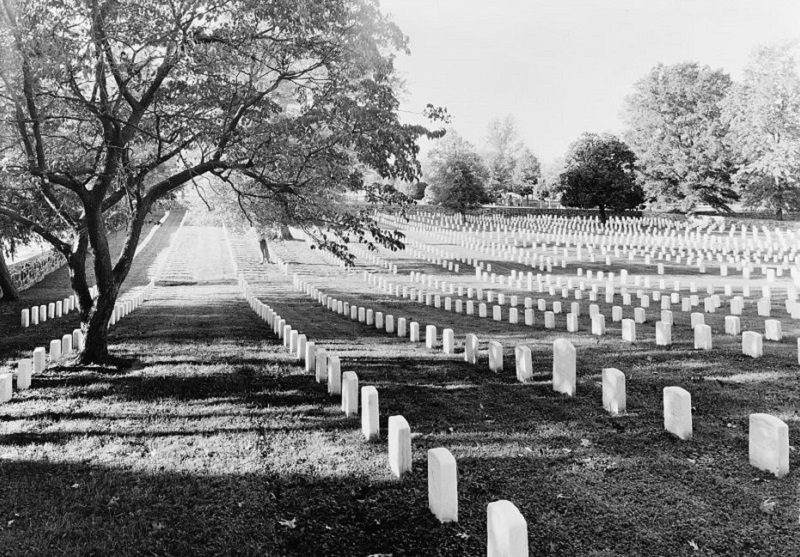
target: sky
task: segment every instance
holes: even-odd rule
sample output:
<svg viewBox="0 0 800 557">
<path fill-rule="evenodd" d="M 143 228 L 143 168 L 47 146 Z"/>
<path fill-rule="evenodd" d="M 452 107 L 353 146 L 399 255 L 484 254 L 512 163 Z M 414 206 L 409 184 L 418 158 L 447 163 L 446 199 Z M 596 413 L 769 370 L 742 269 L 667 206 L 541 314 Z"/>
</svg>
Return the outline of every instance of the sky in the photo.
<svg viewBox="0 0 800 557">
<path fill-rule="evenodd" d="M 584 132 L 620 134 L 623 128 L 621 115 L 625 97 L 633 91 L 633 85 L 659 63 L 672 64 L 689 61 L 725 71 L 738 80 L 753 50 L 760 45 L 800 39 L 800 0 L 380 0 L 382 8 L 409 38 L 411 56 L 398 55 L 397 68 L 407 84 L 400 110 L 408 123 L 421 123 L 419 115 L 427 103 L 446 107 L 452 116 L 452 127 L 480 148 L 491 120 L 513 115 L 522 140 L 546 164 L 565 153 L 570 143 Z"/>
</svg>

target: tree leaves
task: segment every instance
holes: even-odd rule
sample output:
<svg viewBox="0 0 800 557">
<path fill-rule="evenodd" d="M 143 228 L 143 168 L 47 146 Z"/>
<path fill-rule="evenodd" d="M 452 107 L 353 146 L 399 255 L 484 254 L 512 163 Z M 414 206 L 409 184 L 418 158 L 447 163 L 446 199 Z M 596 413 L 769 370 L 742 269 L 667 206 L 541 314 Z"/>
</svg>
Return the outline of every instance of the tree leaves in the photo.
<svg viewBox="0 0 800 557">
<path fill-rule="evenodd" d="M 691 63 L 683 63 L 670 66 L 658 65 L 634 86 L 634 93 L 626 99 L 625 116 L 627 127 L 624 137 L 637 157 L 638 170 L 651 200 L 690 209 L 699 204 L 708 204 L 716 208 L 726 209 L 731 201 L 739 198 L 732 186 L 731 176 L 735 169 L 733 154 L 725 141 L 727 129 L 721 118 L 721 103 L 731 85 L 730 77 L 721 71 Z"/>
<path fill-rule="evenodd" d="M 561 175 L 561 184 L 559 190 L 561 194 L 561 203 L 566 206 L 584 208 L 599 207 L 601 220 L 605 222 L 606 218 L 605 209 L 622 210 L 634 208 L 644 201 L 643 189 L 636 183 L 634 171 L 635 156 L 625 143 L 610 134 L 599 135 L 586 133 L 569 147 L 565 170 Z"/>
<path fill-rule="evenodd" d="M 742 82 L 735 85 L 723 104 L 723 117 L 730 129 L 728 139 L 742 159 L 742 164 L 735 175 L 735 182 L 743 188 L 746 202 L 751 207 L 765 206 L 775 211 L 778 218 L 782 218 L 784 210 L 800 210 L 800 184 L 797 179 L 800 174 L 800 75 L 797 68 L 797 60 L 789 45 L 761 48 L 755 53 Z"/>
<path fill-rule="evenodd" d="M 433 203 L 462 213 L 479 206 L 488 199 L 484 184 L 488 181 L 489 172 L 473 146 L 454 131 L 450 129 L 447 134 L 430 154 L 430 184 L 427 189 L 426 196 Z"/>
</svg>

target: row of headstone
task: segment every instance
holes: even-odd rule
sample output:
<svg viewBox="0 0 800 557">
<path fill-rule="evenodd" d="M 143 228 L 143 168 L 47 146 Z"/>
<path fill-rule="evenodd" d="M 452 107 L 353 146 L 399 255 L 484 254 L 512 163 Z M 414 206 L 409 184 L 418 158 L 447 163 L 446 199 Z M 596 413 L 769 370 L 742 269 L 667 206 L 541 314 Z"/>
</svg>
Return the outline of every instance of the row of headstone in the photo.
<svg viewBox="0 0 800 557">
<path fill-rule="evenodd" d="M 77 309 L 77 296 L 73 294 L 61 300 L 21 310 L 20 321 L 21 327 L 26 328 L 44 323 L 49 320 L 62 317 Z M 90 289 L 90 294 L 94 300 L 97 296 L 98 292 L 96 285 Z"/>
<path fill-rule="evenodd" d="M 615 305 L 612 309 L 612 322 L 621 322 L 621 334 L 624 341 L 633 343 L 637 341 L 636 326 L 647 322 L 645 308 L 635 308 L 633 319 L 623 319 L 623 308 Z M 691 325 L 695 334 L 694 345 L 695 349 L 704 350 L 712 349 L 711 327 L 704 323 L 704 313 L 694 312 L 691 316 Z M 669 347 L 672 343 L 672 327 L 674 320 L 672 310 L 661 310 L 661 320 L 656 323 L 656 345 Z M 553 302 L 551 311 L 546 311 L 547 304 L 545 299 L 539 299 L 537 308 L 544 313 L 544 329 L 555 329 L 555 315 L 562 313 L 562 303 L 557 301 Z M 605 316 L 599 312 L 599 306 L 591 303 L 589 310 L 592 335 L 605 336 Z M 364 271 L 362 275 L 364 282 L 376 285 L 391 293 L 400 294 L 400 287 L 379 277 L 378 275 Z M 580 302 L 573 302 L 567 315 L 567 332 L 579 332 L 578 318 L 581 314 Z M 766 320 L 765 325 L 767 340 L 781 341 L 781 323 L 777 320 Z M 402 287 L 402 294 L 413 300 L 418 293 L 417 300 L 431 306 L 432 294 Z M 529 297 L 524 300 L 524 321 L 526 325 L 533 326 L 536 320 L 532 307 L 534 301 Z M 516 324 L 520 322 L 516 296 L 511 296 L 509 301 L 508 320 L 510 324 Z M 726 334 L 738 335 L 741 328 L 739 316 L 726 316 Z M 503 308 L 500 304 L 492 307 L 492 316 L 495 321 L 503 321 Z M 743 353 L 752 355 L 748 348 L 755 341 L 751 334 L 743 342 Z M 484 318 L 488 316 L 486 304 L 479 304 L 477 315 Z M 443 308 L 447 311 L 453 311 L 452 299 L 446 296 Z M 466 315 L 475 315 L 474 306 L 471 300 L 466 303 Z M 437 294 L 433 300 L 434 307 L 442 309 L 441 297 Z M 460 314 L 464 308 L 461 300 L 456 300 L 455 311 Z M 503 304 L 506 300 L 501 292 L 498 296 L 498 303 Z M 800 339 L 798 339 L 798 363 L 800 363 Z M 493 299 L 493 293 L 487 290 L 487 299 Z M 480 300 L 483 294 L 482 289 L 478 288 L 477 293 Z M 412 273 L 412 281 L 422 278 Z M 458 293 L 463 295 L 463 287 L 459 287 Z M 471 287 L 466 294 L 473 294 Z M 412 331 L 412 338 L 419 336 Z M 763 351 L 753 356 L 760 357 Z"/>
<path fill-rule="evenodd" d="M 401 417 L 391 417 L 390 422 L 390 461 L 393 470 L 397 475 L 401 475 L 405 462 L 410 462 L 410 458 L 400 447 L 410 446 L 410 442 L 406 443 L 405 439 L 411 437 L 407 422 Z M 620 413 L 625 411 L 625 387 L 624 374 L 616 369 L 603 370 L 603 405 L 609 412 Z M 751 463 L 763 469 L 771 470 L 783 470 L 782 465 L 774 465 L 775 459 L 765 455 L 764 451 L 757 448 L 766 442 L 770 450 L 778 454 L 788 454 L 788 434 L 787 436 L 786 450 L 782 452 L 780 444 L 769 444 L 769 440 L 776 436 L 771 429 L 768 434 L 759 435 L 751 426 L 750 447 Z M 574 347 L 567 341 L 560 340 L 567 344 L 561 348 L 554 345 L 554 389 L 557 383 L 557 371 L 567 371 L 567 377 L 562 383 L 567 387 L 562 391 L 570 395 L 574 394 L 575 373 L 574 362 Z M 675 410 L 675 405 L 668 407 L 667 390 L 665 390 L 665 428 L 681 437 L 686 435 L 686 416 Z M 496 542 L 496 538 L 507 538 L 506 524 L 493 526 L 491 519 L 487 519 L 489 526 L 489 548 Z M 523 377 L 530 368 L 530 357 L 525 360 L 525 347 L 517 347 L 518 377 Z M 435 499 L 431 492 L 436 484 L 430 481 L 431 477 L 435 476 L 431 470 L 431 454 L 429 453 L 429 502 L 432 511 L 437 515 Z M 436 330 L 435 326 L 427 326 L 426 331 L 426 342 L 429 348 L 435 346 Z M 341 301 L 320 299 L 322 303 L 327 303 L 329 309 L 343 313 L 344 305 Z M 566 361 L 570 358 L 558 357 L 558 353 L 564 355 L 566 347 L 572 347 L 572 366 Z M 489 358 L 492 367 L 493 343 L 490 343 Z M 691 430 L 691 406 L 689 402 L 689 433 Z M 419 341 L 419 326 L 415 322 L 417 335 Z M 527 548 L 527 535 L 522 537 Z M 468 358 L 469 347 L 465 351 L 465 358 Z M 466 346 L 471 344 L 468 334 Z M 568 374 L 571 366 L 571 382 Z M 476 339 L 471 345 L 478 346 Z M 502 356 L 500 356 L 500 365 L 502 370 Z M 775 471 L 776 475 L 782 475 L 779 471 Z M 455 469 L 454 458 L 452 465 Z M 530 355 L 530 348 L 526 352 Z M 763 464 L 764 460 L 769 464 Z M 453 333 L 450 329 L 445 330 Z"/>
<path fill-rule="evenodd" d="M 768 280 L 774 280 L 776 271 L 779 276 L 783 269 L 788 268 L 788 258 L 785 258 L 783 266 L 775 270 L 771 269 L 767 269 L 763 266 L 762 270 L 767 276 Z M 457 242 L 468 246 L 470 245 L 470 241 L 467 237 L 466 239 L 464 234 L 460 234 L 457 236 L 455 236 L 451 239 Z M 705 272 L 705 264 L 700 260 L 698 255 L 699 264 L 698 262 L 698 267 L 701 272 Z M 727 265 L 720 267 L 721 274 L 724 276 L 727 274 L 726 272 Z M 578 252 L 576 255 L 578 256 L 578 260 L 583 260 L 580 256 L 580 246 L 578 246 Z M 607 258 L 606 264 L 610 264 L 610 258 Z M 646 255 L 646 259 L 645 263 L 648 263 L 647 258 L 651 257 Z M 796 280 L 800 279 L 800 277 L 795 276 Z M 633 261 L 632 256 L 628 260 Z M 749 272 L 749 266 L 745 270 Z M 519 263 L 523 261 L 518 258 Z M 513 260 L 513 257 L 509 258 L 509 259 Z M 663 273 L 663 266 L 661 270 Z M 618 252 L 616 255 L 619 256 Z M 662 247 L 663 250 L 663 244 Z M 554 248 L 555 251 L 555 245 Z M 592 258 L 593 261 L 593 255 Z M 738 262 L 737 265 L 738 268 Z M 793 272 L 794 275 L 794 269 Z"/>
<path fill-rule="evenodd" d="M 84 336 L 81 329 L 74 329 L 72 333 L 63 335 L 60 339 L 51 340 L 48 347 L 38 347 L 34 349 L 31 358 L 22 359 L 17 362 L 16 381 L 16 387 L 19 392 L 30 388 L 32 376 L 43 372 L 48 365 L 55 365 L 64 358 L 68 357 L 81 350 L 84 344 Z M 127 294 L 116 303 L 113 313 L 109 322 L 109 327 L 113 326 L 140 306 L 152 290 L 155 283 L 151 282 L 145 288 Z M 0 403 L 12 400 L 14 379 L 14 373 L 0 374 Z"/>
<path fill-rule="evenodd" d="M 643 308 L 650 307 L 650 299 L 661 302 L 661 309 L 670 309 L 672 303 L 682 302 L 682 310 L 686 311 L 700 304 L 700 299 L 696 295 L 680 298 L 679 291 L 680 286 L 677 280 L 674 285 L 676 291 L 668 296 L 662 296 L 660 291 L 656 291 L 651 294 L 646 294 L 640 289 L 636 293 Z M 797 289 L 790 284 L 787 288 L 786 308 L 792 317 L 800 319 L 800 305 L 797 301 Z M 715 312 L 722 304 L 720 297 L 714 293 L 715 287 L 710 284 L 707 290 L 711 296 L 703 300 L 705 312 Z M 546 285 L 550 284 L 549 289 L 551 296 L 556 294 L 555 289 L 561 286 L 561 277 L 556 277 L 554 287 L 549 274 L 543 278 L 539 273 L 536 277 L 540 292 L 545 292 Z M 765 285 L 762 289 L 763 298 L 758 304 L 760 316 L 770 317 L 770 288 Z M 582 280 L 579 286 L 580 290 L 573 288 L 572 279 L 567 279 L 567 288 L 562 288 L 562 297 L 569 298 L 574 293 L 575 299 L 581 299 L 586 285 Z M 744 298 L 748 296 L 750 288 L 746 285 L 742 296 L 737 296 L 731 300 L 731 313 L 740 315 L 744 307 Z M 462 295 L 463 286 L 441 280 L 441 290 L 453 293 L 458 285 L 459 295 Z M 614 288 L 609 281 L 606 285 L 606 303 L 614 303 Z M 620 290 L 623 305 L 629 305 L 633 302 L 624 285 Z M 508 283 L 510 287 L 516 282 L 521 283 L 521 275 L 512 270 Z M 593 283 L 589 297 L 590 301 L 597 301 L 598 285 Z M 410 277 L 412 282 L 423 282 L 424 275 L 412 271 Z M 477 289 L 478 299 L 482 297 L 483 289 L 469 287 L 467 293 L 468 297 L 472 297 L 473 291 Z M 427 276 L 428 285 L 439 288 L 440 280 Z M 627 284 L 627 271 L 623 268 L 620 274 L 620 283 Z M 528 290 L 532 290 L 533 276 L 529 271 L 527 279 Z M 690 292 L 697 292 L 696 283 L 690 281 L 689 288 Z M 731 285 L 725 285 L 726 295 L 732 295 Z M 661 279 L 659 286 L 662 290 L 666 288 L 665 282 Z M 649 288 L 649 277 L 645 277 L 645 287 Z M 493 293 L 487 290 L 487 296 L 490 302 Z M 499 294 L 499 304 L 503 305 L 503 295 Z M 636 275 L 634 283 L 638 285 L 640 277 Z M 598 272 L 598 279 L 602 279 L 602 272 Z M 613 273 L 609 273 L 609 278 L 613 280 Z M 582 269 L 578 269 L 579 277 L 582 273 Z M 511 297 L 512 301 L 516 299 L 515 295 Z M 592 275 L 589 270 L 586 275 Z"/>
<path fill-rule="evenodd" d="M 786 302 L 787 308 L 793 317 L 800 318 L 800 303 L 796 303 L 797 295 L 797 291 L 791 284 L 787 289 L 788 298 Z M 673 292 L 669 297 L 661 296 L 659 292 L 654 292 L 652 298 L 657 301 L 660 300 L 662 309 L 668 309 L 671 303 L 675 303 L 680 300 L 678 296 L 677 292 Z M 708 298 L 704 299 L 704 307 L 707 312 L 713 312 L 722 304 L 718 295 L 713 295 Z M 735 314 L 741 314 L 744 304 L 742 296 L 737 296 L 731 300 L 731 311 Z M 692 296 L 683 299 L 682 309 L 686 311 L 699 304 L 699 298 L 696 296 Z M 759 314 L 763 316 L 769 316 L 769 299 L 762 299 L 759 303 Z M 644 308 L 649 307 L 649 296 L 644 296 L 640 290 L 637 295 L 641 300 L 641 304 Z M 421 282 L 422 277 L 419 273 L 411 272 L 411 281 Z M 630 296 L 626 296 L 623 287 L 622 291 L 623 297 L 623 305 L 631 304 Z M 622 284 L 627 282 L 627 271 L 623 269 L 620 274 Z M 696 284 L 690 281 L 690 292 L 696 292 Z M 439 280 L 433 281 L 432 277 L 427 277 L 429 285 L 433 282 L 438 286 Z M 762 290 L 765 296 L 769 296 L 769 288 L 765 286 Z M 453 292 L 455 288 L 453 283 L 449 283 L 450 291 Z M 508 284 L 510 285 L 515 273 L 513 270 Z M 499 302 L 503 304 L 503 295 L 499 294 Z M 442 290 L 445 290 L 446 281 L 442 281 Z M 479 297 L 482 295 L 482 289 L 477 288 Z M 580 291 L 575 291 L 575 297 L 579 298 Z M 613 318 L 616 322 L 621 320 L 621 316 Z M 708 288 L 709 293 L 713 292 L 713 285 Z M 468 294 L 471 298 L 473 288 L 470 288 Z M 725 289 L 727 295 L 730 287 L 727 284 Z M 647 282 L 649 278 L 645 276 L 645 285 L 648 286 Z M 459 294 L 462 294 L 462 286 L 459 286 Z M 640 318 L 636 322 L 644 322 L 644 318 Z M 560 277 L 557 277 L 556 284 L 560 283 Z M 537 281 L 541 281 L 540 275 L 537 275 Z M 640 277 L 637 276 L 635 282 L 638 283 Z M 558 309 L 554 308 L 554 312 L 558 313 Z M 515 301 L 515 295 L 510 298 Z M 488 297 L 491 298 L 492 294 L 488 293 Z M 581 275 L 581 268 L 577 272 Z M 609 301 L 608 298 L 607 302 L 612 303 L 613 299 Z M 678 288 L 677 281 L 674 287 Z M 592 289 L 597 289 L 595 284 Z M 546 281 L 549 282 L 549 274 Z M 666 287 L 662 283 L 660 287 Z M 446 299 L 446 306 L 449 305 Z M 530 279 L 531 273 L 528 273 Z M 583 282 L 580 287 L 583 288 Z M 568 285 L 571 281 L 569 278 Z M 515 305 L 513 301 L 511 305 Z M 750 293 L 745 292 L 746 295 Z"/>
<path fill-rule="evenodd" d="M 749 461 L 752 466 L 771 473 L 780 478 L 788 474 L 789 470 L 789 442 L 788 425 L 777 417 L 763 413 L 752 413 L 749 417 L 748 445 Z M 675 386 L 664 388 L 663 395 L 664 417 L 664 429 L 682 440 L 691 440 L 693 433 L 691 393 L 680 387 Z"/>
<path fill-rule="evenodd" d="M 798 304 L 794 301 L 797 296 L 796 289 L 790 285 L 789 290 L 794 290 L 794 292 L 788 292 L 789 297 L 794 300 L 791 302 L 787 301 L 787 310 L 789 310 L 789 305 L 793 304 L 797 306 L 794 317 L 800 318 L 800 304 Z M 707 311 L 712 311 L 719 306 L 718 296 L 715 304 L 710 304 L 708 299 L 705 300 L 705 304 Z M 637 292 L 637 296 L 642 300 L 642 306 L 649 306 L 649 303 L 645 305 L 645 302 L 649 302 L 649 298 L 642 298 L 641 292 Z M 623 269 L 620 273 L 622 283 L 626 282 L 628 272 Z M 654 292 L 653 297 L 656 300 L 661 299 L 663 308 L 665 302 L 671 301 L 655 294 Z M 696 300 L 693 296 L 689 301 L 691 305 L 696 305 L 699 303 L 699 299 Z M 690 283 L 690 291 L 696 291 L 696 287 L 694 283 Z M 509 276 L 509 284 L 512 284 L 514 276 L 514 272 L 513 270 L 510 278 Z M 622 292 L 623 296 L 623 304 L 629 303 L 631 301 L 625 299 L 624 292 Z M 770 314 L 767 306 L 767 309 L 760 313 L 767 316 Z M 595 298 L 592 301 L 596 300 L 596 295 L 590 293 L 590 299 Z M 730 290 L 730 285 L 726 285 L 726 294 L 731 294 L 727 291 Z M 648 286 L 649 277 L 645 277 L 645 285 Z M 769 295 L 768 288 L 765 287 L 766 291 L 764 293 L 765 297 Z M 635 279 L 635 283 L 638 283 L 640 277 L 636 276 Z M 540 290 L 541 288 L 541 281 L 538 274 L 537 279 L 540 283 Z M 575 291 L 576 298 L 579 298 L 579 292 Z M 662 289 L 667 286 L 664 284 L 659 284 Z M 741 312 L 741 306 L 737 311 L 732 308 L 732 311 L 736 311 Z M 453 291 L 453 284 L 450 285 L 450 290 Z M 596 292 L 596 286 L 594 286 L 592 290 Z M 556 281 L 560 283 L 560 276 Z M 677 281 L 675 285 L 676 289 L 678 286 Z M 685 306 L 687 300 L 683 300 Z M 759 304 L 759 307 L 763 306 L 765 304 Z M 530 273 L 528 273 L 529 277 L 528 278 L 530 282 Z M 743 293 L 749 295 L 748 291 Z M 674 292 L 672 298 L 676 297 Z M 673 300 L 674 303 L 680 300 Z M 579 274 L 582 272 L 579 268 Z M 587 274 L 591 274 L 590 270 Z M 412 274 L 412 281 L 413 279 L 413 272 Z M 664 282 L 662 279 L 660 283 Z M 581 286 L 583 289 L 583 282 Z M 602 273 L 598 273 L 599 276 Z M 748 288 L 744 289 L 748 290 Z M 711 290 L 709 290 L 710 294 Z M 430 276 L 429 281 L 430 283 Z"/>
<path fill-rule="evenodd" d="M 789 447 L 788 426 L 778 418 L 767 414 L 750 414 L 749 457 L 752 465 L 781 477 L 788 474 L 788 461 Z M 690 393 L 679 387 L 666 387 L 663 393 L 664 429 L 683 440 L 692 439 L 692 409 Z M 553 363 L 552 372 L 553 390 L 571 396 L 576 396 L 576 349 L 567 339 L 557 339 L 553 344 Z M 626 413 L 626 381 L 624 373 L 615 368 L 602 369 L 602 404 L 605 410 L 612 414 Z M 517 379 L 521 382 L 529 381 L 533 374 L 530 348 L 523 345 L 515 348 Z M 502 345 L 493 340 L 489 344 L 489 369 L 496 372 L 502 371 L 503 357 Z M 477 345 L 476 340 L 468 335 L 466 343 L 468 347 Z M 471 361 L 468 348 L 464 359 Z"/>
<path fill-rule="evenodd" d="M 750 447 L 750 461 L 754 466 L 771 472 L 780 477 L 788 473 L 788 426 L 777 418 L 764 414 L 752 414 L 751 418 Z M 681 387 L 667 387 L 664 391 L 664 428 L 680 438 L 686 440 L 692 438 L 691 395 Z M 573 344 L 564 339 L 557 339 L 553 346 L 553 389 L 573 397 L 576 389 L 576 353 Z M 603 407 L 610 413 L 618 414 L 626 411 L 626 393 L 625 376 L 619 369 L 607 368 L 602 371 Z M 517 379 L 522 382 L 529 381 L 533 374 L 530 348 L 522 345 L 515 347 Z M 695 316 L 695 349 L 711 349 L 711 329 Z M 503 371 L 503 346 L 497 341 L 490 341 L 488 346 L 489 370 L 496 372 Z M 471 363 L 477 363 L 477 337 L 469 333 L 465 341 L 465 360 Z M 671 344 L 671 323 L 657 322 L 657 340 L 659 344 Z M 623 340 L 636 341 L 635 320 L 625 319 L 622 323 Z M 780 322 L 767 325 L 773 340 L 780 340 Z M 743 338 L 743 352 L 750 355 L 753 349 L 748 347 L 751 335 L 745 334 Z M 800 363 L 800 339 L 798 339 L 798 363 Z"/>
<path fill-rule="evenodd" d="M 708 249 L 714 247 L 735 246 L 739 245 L 732 227 L 728 237 L 720 236 L 709 236 L 714 227 L 708 229 L 706 237 L 701 237 L 698 232 L 690 234 L 690 229 L 696 228 L 694 223 L 687 221 L 656 221 L 649 219 L 630 220 L 621 222 L 621 227 L 609 222 L 603 227 L 598 226 L 588 227 L 586 219 L 574 218 L 553 219 L 533 217 L 515 220 L 502 217 L 496 219 L 493 228 L 497 231 L 489 236 L 499 239 L 504 235 L 535 231 L 541 233 L 547 233 L 563 240 L 581 237 L 604 235 L 615 235 L 616 244 L 624 246 L 637 242 L 642 243 L 642 236 L 656 239 L 649 244 L 663 247 L 670 244 L 674 247 L 681 239 L 674 232 L 682 227 L 685 231 L 684 240 L 692 241 L 695 245 Z M 781 250 L 796 253 L 796 240 L 793 232 L 789 231 L 787 239 L 780 230 L 776 229 L 775 236 L 779 241 Z M 456 229 L 451 229 L 443 233 L 439 231 L 439 236 L 456 235 L 463 236 L 471 234 L 486 238 L 487 232 L 463 226 Z M 761 242 L 754 229 L 754 245 L 768 249 L 773 247 L 771 232 L 764 226 L 766 245 Z M 437 228 L 432 220 L 423 229 L 430 233 L 437 233 Z M 668 235 L 659 235 L 657 229 L 672 230 Z M 747 244 L 743 226 L 741 246 Z M 402 226 L 402 222 L 395 220 L 396 226 Z M 616 233 L 628 229 L 624 235 Z M 413 218 L 411 228 L 414 229 Z"/>
<path fill-rule="evenodd" d="M 341 410 L 349 417 L 357 415 L 359 403 L 357 373 L 349 371 L 340 375 L 340 362 L 338 356 L 328 353 L 324 348 L 318 348 L 302 334 L 298 335 L 270 306 L 262 302 L 254 295 L 244 278 L 239 278 L 242 290 L 252 309 L 269 324 L 277 323 L 273 329 L 284 340 L 284 344 L 299 358 L 304 353 L 306 370 L 315 372 L 317 382 L 327 382 L 330 394 L 341 393 Z M 454 456 L 445 448 L 436 448 L 428 451 L 428 486 L 430 511 L 442 522 L 458 522 L 457 470 Z M 395 415 L 388 418 L 388 455 L 389 467 L 393 474 L 399 478 L 412 471 L 411 427 L 402 415 Z M 380 438 L 378 390 L 373 386 L 363 386 L 360 391 L 362 433 L 367 441 L 374 441 Z M 323 379 L 322 368 L 327 368 L 327 378 Z M 300 280 L 297 285 L 307 286 Z M 287 344 L 286 338 L 293 339 Z M 295 334 L 297 342 L 294 350 Z"/>
</svg>

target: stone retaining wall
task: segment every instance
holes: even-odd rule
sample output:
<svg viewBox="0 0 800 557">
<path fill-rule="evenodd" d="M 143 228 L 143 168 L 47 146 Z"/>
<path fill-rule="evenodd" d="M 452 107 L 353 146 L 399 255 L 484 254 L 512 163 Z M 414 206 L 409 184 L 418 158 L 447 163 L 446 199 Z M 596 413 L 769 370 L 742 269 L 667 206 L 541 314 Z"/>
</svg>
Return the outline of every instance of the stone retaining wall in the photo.
<svg viewBox="0 0 800 557">
<path fill-rule="evenodd" d="M 58 269 L 66 263 L 64 256 L 54 250 L 50 250 L 27 260 L 9 265 L 9 271 L 12 279 L 20 291 L 30 288 L 42 280 L 51 273 Z"/>
</svg>

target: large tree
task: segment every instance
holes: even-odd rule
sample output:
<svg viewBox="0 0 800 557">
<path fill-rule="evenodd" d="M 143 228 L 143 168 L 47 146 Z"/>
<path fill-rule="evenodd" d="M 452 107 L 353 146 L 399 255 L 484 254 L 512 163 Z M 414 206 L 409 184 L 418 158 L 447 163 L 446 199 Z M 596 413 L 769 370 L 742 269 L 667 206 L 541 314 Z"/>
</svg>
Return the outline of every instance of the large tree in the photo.
<svg viewBox="0 0 800 557">
<path fill-rule="evenodd" d="M 78 363 L 105 363 L 115 360 L 108 354 L 107 327 L 118 293 L 130 269 L 146 216 L 159 200 L 203 176 L 213 176 L 235 190 L 306 214 L 326 205 L 332 190 L 360 187 L 362 179 L 353 163 L 369 166 L 385 178 L 414 180 L 419 175 L 417 137 L 431 132 L 422 127 L 399 124 L 393 54 L 406 49 L 406 37 L 380 13 L 376 0 L 29 0 L 0 0 L 0 62 L 1 166 L 29 189 L 29 202 L 16 205 L 0 202 L 0 213 L 41 236 L 63 254 L 69 265 L 73 290 L 77 293 L 86 341 Z M 118 257 L 109 252 L 108 233 L 111 221 L 127 227 L 127 238 Z M 88 249 L 94 256 L 93 270 L 99 290 L 97 301 L 91 299 L 84 269 Z M 341 218 L 340 224 L 358 223 L 357 215 Z M 62 224 L 55 231 L 50 224 L 56 219 Z"/>
<path fill-rule="evenodd" d="M 530 195 L 535 192 L 541 178 L 541 164 L 539 160 L 528 147 L 523 147 L 517 159 L 512 180 L 512 192 L 522 195 Z"/>
<path fill-rule="evenodd" d="M 534 190 L 534 195 L 540 200 L 552 200 L 556 198 L 560 189 L 561 183 L 561 176 L 565 169 L 565 161 L 563 157 L 557 157 L 549 163 L 545 164 L 540 172 L 540 179 Z"/>
<path fill-rule="evenodd" d="M 752 207 L 768 207 L 774 211 L 778 219 L 782 219 L 785 210 L 800 210 L 800 75 L 797 56 L 790 45 L 762 47 L 755 52 L 741 82 L 734 85 L 723 105 L 723 115 L 729 126 L 729 140 L 742 159 L 742 164 L 734 180 L 743 187 L 745 203 Z"/>
<path fill-rule="evenodd" d="M 624 138 L 636 155 L 644 186 L 652 200 L 690 210 L 701 204 L 710 205 L 716 209 L 727 210 L 729 203 L 739 198 L 730 180 L 736 169 L 736 163 L 725 141 L 727 129 L 721 118 L 721 103 L 731 85 L 730 77 L 721 71 L 691 63 L 682 63 L 670 66 L 658 65 L 634 86 L 634 92 L 626 99 L 625 116 L 627 128 Z"/>
<path fill-rule="evenodd" d="M 491 196 L 496 198 L 506 192 L 513 192 L 522 195 L 526 195 L 532 192 L 540 177 L 540 164 L 537 158 L 520 138 L 518 127 L 513 116 L 509 115 L 501 119 L 496 118 L 489 123 L 485 142 L 484 161 L 489 173 L 488 188 Z"/>
<path fill-rule="evenodd" d="M 463 214 L 489 201 L 485 185 L 489 178 L 489 171 L 476 151 L 474 146 L 451 129 L 429 154 L 428 185 L 425 196 L 429 203 L 440 205 Z"/>
<path fill-rule="evenodd" d="M 517 158 L 523 147 L 515 120 L 513 116 L 509 115 L 502 119 L 498 118 L 490 122 L 487 130 L 485 164 L 489 171 L 489 179 L 488 186 L 492 196 L 497 198 L 500 194 L 513 190 L 513 183 L 517 162 Z"/>
<path fill-rule="evenodd" d="M 562 205 L 587 209 L 598 208 L 601 222 L 606 223 L 608 210 L 618 211 L 635 208 L 644 202 L 644 192 L 636 182 L 635 167 L 636 157 L 627 145 L 615 136 L 608 134 L 601 135 L 585 133 L 569 147 L 559 189 Z"/>
</svg>

